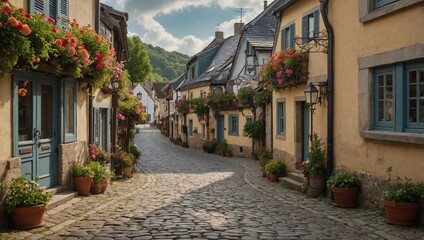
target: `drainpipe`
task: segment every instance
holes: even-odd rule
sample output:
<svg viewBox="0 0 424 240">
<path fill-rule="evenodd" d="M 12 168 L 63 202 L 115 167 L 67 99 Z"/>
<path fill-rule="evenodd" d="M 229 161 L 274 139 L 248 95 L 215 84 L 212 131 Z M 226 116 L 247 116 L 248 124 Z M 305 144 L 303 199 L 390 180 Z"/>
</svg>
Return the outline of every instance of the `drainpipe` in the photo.
<svg viewBox="0 0 424 240">
<path fill-rule="evenodd" d="M 323 21 L 327 31 L 328 35 L 328 43 L 327 62 L 328 70 L 327 68 L 328 84 L 328 94 L 327 129 L 327 178 L 332 174 L 334 166 L 333 160 L 334 154 L 333 144 L 334 140 L 334 31 L 332 26 L 328 18 L 328 4 L 329 0 L 320 0 L 321 4 L 320 9 L 322 15 Z"/>
<path fill-rule="evenodd" d="M 94 99 L 92 86 L 90 83 L 89 88 L 89 99 L 88 104 L 89 114 L 88 118 L 89 134 L 89 140 L 88 138 L 89 145 L 94 144 L 93 133 L 93 97 Z"/>
<path fill-rule="evenodd" d="M 100 33 L 100 0 L 96 0 L 95 3 L 95 9 L 96 7 L 95 16 L 95 25 L 94 27 L 96 32 L 99 33 Z"/>
</svg>

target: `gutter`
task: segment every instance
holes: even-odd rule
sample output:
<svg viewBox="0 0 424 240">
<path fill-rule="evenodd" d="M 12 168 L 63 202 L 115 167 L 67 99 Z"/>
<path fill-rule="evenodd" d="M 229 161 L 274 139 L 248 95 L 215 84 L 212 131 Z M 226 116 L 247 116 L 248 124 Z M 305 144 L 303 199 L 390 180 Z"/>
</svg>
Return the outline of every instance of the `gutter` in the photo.
<svg viewBox="0 0 424 240">
<path fill-rule="evenodd" d="M 328 45 L 327 60 L 328 92 L 328 96 L 327 127 L 327 179 L 333 173 L 334 167 L 334 150 L 333 146 L 334 138 L 334 31 L 332 26 L 328 18 L 328 4 L 329 0 L 320 0 L 321 3 L 320 10 L 323 20 L 325 26 L 328 34 Z"/>
</svg>

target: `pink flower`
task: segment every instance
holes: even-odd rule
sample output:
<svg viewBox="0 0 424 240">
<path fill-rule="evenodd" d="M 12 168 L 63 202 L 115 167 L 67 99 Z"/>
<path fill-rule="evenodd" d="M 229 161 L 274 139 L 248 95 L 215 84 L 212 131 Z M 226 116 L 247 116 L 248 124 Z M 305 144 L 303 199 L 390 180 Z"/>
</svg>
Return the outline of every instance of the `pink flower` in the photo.
<svg viewBox="0 0 424 240">
<path fill-rule="evenodd" d="M 139 115 L 141 111 L 139 108 L 136 108 L 135 111 L 136 114 Z"/>
<path fill-rule="evenodd" d="M 102 70 L 104 66 L 102 63 L 98 63 L 96 66 L 97 71 L 98 70 Z"/>
<path fill-rule="evenodd" d="M 56 45 L 60 47 L 61 45 L 62 47 L 62 40 L 60 39 L 56 39 L 55 44 L 56 42 Z"/>
<path fill-rule="evenodd" d="M 52 28 L 52 32 L 55 33 L 57 32 L 57 30 L 56 26 L 53 26 Z"/>
<path fill-rule="evenodd" d="M 125 116 L 120 113 L 118 113 L 118 118 L 123 121 L 124 119 L 125 121 Z"/>
<path fill-rule="evenodd" d="M 26 18 L 31 18 L 31 14 L 27 13 L 25 15 Z"/>
<path fill-rule="evenodd" d="M 75 56 L 76 51 L 74 47 L 70 47 L 68 50 L 68 55 L 72 57 L 74 54 Z"/>
<path fill-rule="evenodd" d="M 20 30 L 25 36 L 29 35 L 31 32 L 31 30 L 27 24 L 23 24 L 21 29 Z"/>
<path fill-rule="evenodd" d="M 294 73 L 292 69 L 288 68 L 290 69 L 286 69 L 286 73 L 290 76 Z"/>
<path fill-rule="evenodd" d="M 99 53 L 98 54 L 97 52 L 96 57 L 100 62 L 103 58 L 103 55 Z"/>
<path fill-rule="evenodd" d="M 92 160 L 96 159 L 96 155 L 94 154 L 92 154 L 91 157 L 91 159 L 94 159 Z"/>
<path fill-rule="evenodd" d="M 276 75 L 278 79 L 279 78 L 282 78 L 283 76 L 283 71 L 278 71 Z"/>
<path fill-rule="evenodd" d="M 53 18 L 49 17 L 48 20 L 49 23 L 54 24 L 55 22 L 55 20 Z"/>
<path fill-rule="evenodd" d="M 8 21 L 13 27 L 18 27 L 18 26 L 20 22 L 19 20 L 18 20 L 14 17 L 10 17 L 9 16 Z"/>
<path fill-rule="evenodd" d="M 7 14 L 12 15 L 13 12 L 10 6 L 6 5 L 3 7 L 3 11 L 9 13 Z"/>
</svg>

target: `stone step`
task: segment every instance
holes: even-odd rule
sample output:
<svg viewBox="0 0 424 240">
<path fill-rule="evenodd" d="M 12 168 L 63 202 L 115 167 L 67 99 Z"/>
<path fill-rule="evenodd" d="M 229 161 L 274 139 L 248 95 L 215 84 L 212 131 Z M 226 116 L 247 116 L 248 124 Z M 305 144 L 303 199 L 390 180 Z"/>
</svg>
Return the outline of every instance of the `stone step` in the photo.
<svg viewBox="0 0 424 240">
<path fill-rule="evenodd" d="M 283 177 L 279 178 L 279 180 L 284 186 L 290 189 L 302 192 L 306 191 L 305 190 L 305 184 L 301 182 L 299 182 L 289 177 Z"/>
<path fill-rule="evenodd" d="M 49 210 L 54 208 L 58 206 L 66 203 L 71 200 L 78 195 L 78 193 L 73 191 L 62 191 L 64 192 L 59 192 L 53 195 L 52 201 L 49 202 L 48 207 Z"/>
<path fill-rule="evenodd" d="M 298 182 L 305 184 L 307 180 L 306 181 L 306 177 L 304 177 L 303 173 L 297 172 L 289 172 L 288 175 L 288 177 Z"/>
<path fill-rule="evenodd" d="M 66 190 L 65 186 L 52 186 L 54 187 L 50 187 L 45 190 L 53 195 L 57 194 L 58 193 L 62 192 Z"/>
</svg>

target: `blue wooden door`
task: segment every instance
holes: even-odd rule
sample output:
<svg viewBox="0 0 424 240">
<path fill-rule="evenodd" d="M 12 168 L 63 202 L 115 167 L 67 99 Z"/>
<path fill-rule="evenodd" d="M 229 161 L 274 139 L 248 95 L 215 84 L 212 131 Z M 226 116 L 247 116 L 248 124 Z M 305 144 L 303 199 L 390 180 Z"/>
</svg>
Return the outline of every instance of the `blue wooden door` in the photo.
<svg viewBox="0 0 424 240">
<path fill-rule="evenodd" d="M 224 138 L 224 117 L 223 115 L 219 115 L 218 117 L 217 128 L 217 142 L 219 142 L 223 140 Z"/>
<path fill-rule="evenodd" d="M 304 161 L 308 160 L 309 148 L 309 127 L 310 111 L 310 107 L 305 104 L 307 103 L 304 103 L 303 106 L 303 119 L 302 123 L 303 130 L 302 139 L 303 145 L 302 143 L 303 157 L 303 161 Z"/>
<path fill-rule="evenodd" d="M 14 109 L 14 123 L 16 127 L 14 129 L 14 144 L 15 156 L 21 157 L 21 171 L 22 175 L 28 174 L 27 178 L 35 179 L 37 176 L 41 186 L 49 187 L 57 184 L 58 173 L 58 158 L 57 147 L 58 135 L 57 131 L 58 125 L 58 86 L 56 77 L 33 73 L 30 75 L 21 73 L 14 74 L 15 79 L 14 84 Z"/>
</svg>

